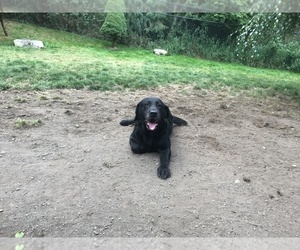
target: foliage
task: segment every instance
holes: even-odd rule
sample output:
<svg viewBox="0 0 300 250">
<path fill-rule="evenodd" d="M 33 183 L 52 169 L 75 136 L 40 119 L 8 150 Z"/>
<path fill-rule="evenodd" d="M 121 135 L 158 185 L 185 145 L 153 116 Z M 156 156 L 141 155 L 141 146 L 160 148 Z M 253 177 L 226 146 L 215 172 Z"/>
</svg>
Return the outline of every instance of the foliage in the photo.
<svg viewBox="0 0 300 250">
<path fill-rule="evenodd" d="M 162 47 L 168 50 L 171 55 L 178 54 L 187 55 L 200 58 L 204 58 L 210 60 L 219 61 L 236 62 L 236 59 L 234 55 L 235 49 L 233 47 L 207 35 L 207 30 L 199 28 L 192 33 L 193 34 L 185 33 L 179 36 L 168 36 L 168 38 L 160 40 L 154 43 L 150 41 L 147 46 L 150 49 L 154 47 Z"/>
<path fill-rule="evenodd" d="M 289 70 L 295 72 L 300 72 L 300 57 L 299 42 L 293 41 L 295 42 L 284 43 L 276 40 L 264 45 L 257 45 L 256 48 L 255 54 L 250 50 L 243 53 L 244 58 L 243 61 L 246 64 L 253 66 L 260 67 L 264 67 L 278 69 L 282 69 Z"/>
<path fill-rule="evenodd" d="M 17 232 L 15 235 L 15 238 L 23 238 L 25 234 L 24 232 L 20 231 L 21 232 Z"/>
<path fill-rule="evenodd" d="M 210 14 L 206 14 L 201 17 L 201 18 L 206 21 L 203 22 L 203 26 L 208 28 L 208 36 L 213 37 L 214 37 L 223 41 L 225 41 L 238 31 L 244 25 L 245 25 L 249 18 L 249 15 L 246 13 L 208 13 Z"/>
<path fill-rule="evenodd" d="M 21 22 L 30 23 L 36 24 L 40 26 L 54 29 L 66 31 L 74 33 L 91 37 L 99 37 L 99 27 L 103 24 L 105 17 L 105 13 L 15 13 L 13 14 L 5 14 L 5 17 L 12 18 Z"/>
<path fill-rule="evenodd" d="M 127 31 L 127 29 L 124 14 L 122 13 L 108 13 L 104 23 L 100 29 L 100 33 L 103 37 L 112 42 L 112 47 L 115 47 L 115 43 L 120 41 L 125 38 Z"/>
<path fill-rule="evenodd" d="M 106 4 L 105 9 L 104 11 L 107 12 L 120 13 L 118 12 L 124 13 L 126 9 L 125 8 L 124 0 L 108 0 Z"/>
<path fill-rule="evenodd" d="M 260 52 L 263 47 L 267 48 L 276 44 L 284 44 L 285 39 L 288 34 L 292 34 L 298 25 L 300 25 L 300 14 L 296 13 L 290 13 L 286 14 L 278 13 L 263 13 L 259 14 L 253 14 L 252 17 L 247 24 L 243 26 L 237 40 L 237 55 L 241 61 L 246 61 L 250 58 L 255 58 L 259 59 L 261 57 Z M 271 57 L 275 55 L 271 53 L 269 56 Z M 267 61 L 269 58 L 266 58 Z"/>
<path fill-rule="evenodd" d="M 115 43 L 124 40 L 127 33 L 127 26 L 124 13 L 120 11 L 126 9 L 125 8 L 123 0 L 109 0 L 106 7 L 106 11 L 109 12 L 107 15 L 105 19 L 104 23 L 100 29 L 100 34 L 105 38 L 111 41 L 112 43 L 112 47 L 115 47 Z M 110 12 L 111 11 L 118 11 L 120 12 Z"/>
<path fill-rule="evenodd" d="M 42 121 L 39 119 L 33 120 L 29 120 L 18 118 L 15 122 L 15 127 L 19 129 L 24 129 L 29 128 L 38 127 L 42 125 Z M 21 238 L 25 235 L 24 234 L 23 232 L 19 233 L 18 233 L 14 236 L 17 238 Z"/>
</svg>

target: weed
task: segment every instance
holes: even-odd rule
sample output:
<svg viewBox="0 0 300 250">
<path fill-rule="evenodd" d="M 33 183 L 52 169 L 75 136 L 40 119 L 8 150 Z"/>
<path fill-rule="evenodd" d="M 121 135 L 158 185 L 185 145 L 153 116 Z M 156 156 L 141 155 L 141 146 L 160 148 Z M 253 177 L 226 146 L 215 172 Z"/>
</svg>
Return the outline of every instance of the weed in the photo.
<svg viewBox="0 0 300 250">
<path fill-rule="evenodd" d="M 48 100 L 48 97 L 44 95 L 40 95 L 42 96 L 39 96 L 39 100 L 42 101 Z"/>
<path fill-rule="evenodd" d="M 34 127 L 38 127 L 42 125 L 42 121 L 40 119 L 32 120 L 27 120 L 18 118 L 15 122 L 15 127 L 19 129 L 25 129 Z"/>
<path fill-rule="evenodd" d="M 28 101 L 26 99 L 18 97 L 19 98 L 17 98 L 14 100 L 18 103 L 25 103 Z"/>
<path fill-rule="evenodd" d="M 54 96 L 53 99 L 54 100 L 58 101 L 56 100 L 62 100 L 62 97 L 58 96 Z"/>
</svg>

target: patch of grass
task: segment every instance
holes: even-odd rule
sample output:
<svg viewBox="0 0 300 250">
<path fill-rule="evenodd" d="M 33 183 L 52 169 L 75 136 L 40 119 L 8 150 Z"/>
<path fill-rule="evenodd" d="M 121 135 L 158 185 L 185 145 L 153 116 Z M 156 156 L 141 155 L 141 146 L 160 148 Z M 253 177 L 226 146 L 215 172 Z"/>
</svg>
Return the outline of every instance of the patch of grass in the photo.
<svg viewBox="0 0 300 250">
<path fill-rule="evenodd" d="M 10 33 L 10 38 L 0 37 L 0 52 L 1 56 L 0 67 L 0 90 L 14 89 L 43 90 L 57 88 L 66 88 L 98 90 L 104 91 L 109 90 L 121 90 L 126 88 L 135 89 L 145 89 L 167 84 L 191 84 L 197 89 L 211 89 L 216 90 L 229 89 L 233 91 L 245 91 L 251 93 L 264 93 L 268 95 L 287 95 L 300 101 L 300 75 L 284 71 L 246 67 L 237 64 L 221 63 L 178 55 L 162 56 L 156 56 L 151 51 L 135 48 L 121 47 L 117 50 L 112 50 L 106 47 L 106 42 L 77 35 L 14 22 L 6 21 L 7 27 Z M 44 40 L 45 48 L 40 50 L 24 48 L 16 48 L 12 45 L 14 39 L 23 37 Z"/>
<path fill-rule="evenodd" d="M 26 129 L 34 127 L 38 127 L 42 125 L 42 121 L 39 119 L 34 120 L 30 120 L 22 119 L 18 118 L 15 122 L 15 127 L 18 129 Z"/>
<path fill-rule="evenodd" d="M 19 97 L 14 100 L 18 103 L 27 103 L 27 100 L 23 98 L 22 98 Z"/>
<path fill-rule="evenodd" d="M 41 101 L 45 101 L 48 100 L 48 97 L 44 95 L 40 95 L 42 96 L 39 96 L 39 100 Z"/>
</svg>

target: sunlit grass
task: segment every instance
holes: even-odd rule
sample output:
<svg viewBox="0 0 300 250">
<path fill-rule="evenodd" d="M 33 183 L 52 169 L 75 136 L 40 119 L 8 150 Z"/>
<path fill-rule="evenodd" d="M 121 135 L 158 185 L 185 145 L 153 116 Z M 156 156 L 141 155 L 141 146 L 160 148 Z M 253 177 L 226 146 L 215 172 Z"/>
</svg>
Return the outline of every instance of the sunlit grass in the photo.
<svg viewBox="0 0 300 250">
<path fill-rule="evenodd" d="M 0 89 L 4 90 L 12 88 L 17 89 L 32 89 L 41 90 L 57 88 L 74 88 L 78 89 L 85 88 L 93 90 L 121 90 L 125 88 L 138 89 L 170 84 L 191 84 L 198 89 L 216 89 L 229 88 L 234 91 L 248 91 L 273 95 L 280 94 L 288 95 L 294 98 L 300 98 L 300 75 L 284 71 L 253 68 L 234 64 L 214 62 L 180 55 L 156 56 L 150 51 L 137 48 L 130 48 L 122 46 L 115 50 L 110 49 L 107 42 L 102 41 L 64 32 L 46 29 L 35 26 L 5 21 L 10 35 L 8 38 L 0 36 L 0 52 L 1 56 L 0 65 Z M 14 48 L 13 40 L 18 38 L 26 38 L 43 40 L 45 44 L 45 49 Z"/>
</svg>

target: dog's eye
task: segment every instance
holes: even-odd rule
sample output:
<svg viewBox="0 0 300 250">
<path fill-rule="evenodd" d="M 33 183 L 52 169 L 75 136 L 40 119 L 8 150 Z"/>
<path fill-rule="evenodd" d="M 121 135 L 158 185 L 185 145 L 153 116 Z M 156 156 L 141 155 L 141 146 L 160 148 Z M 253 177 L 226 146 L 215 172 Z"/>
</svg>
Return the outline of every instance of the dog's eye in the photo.
<svg viewBox="0 0 300 250">
<path fill-rule="evenodd" d="M 162 104 L 161 103 L 157 103 L 156 106 L 160 108 L 162 107 Z"/>
<path fill-rule="evenodd" d="M 147 108 L 151 105 L 149 104 L 151 103 L 147 102 L 143 105 Z"/>
</svg>

